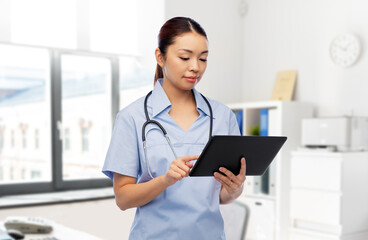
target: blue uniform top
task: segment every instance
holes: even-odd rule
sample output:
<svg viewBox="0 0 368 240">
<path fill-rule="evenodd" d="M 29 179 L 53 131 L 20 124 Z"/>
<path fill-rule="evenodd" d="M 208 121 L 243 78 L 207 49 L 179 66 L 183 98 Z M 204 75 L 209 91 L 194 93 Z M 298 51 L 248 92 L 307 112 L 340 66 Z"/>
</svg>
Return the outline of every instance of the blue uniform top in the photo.
<svg viewBox="0 0 368 240">
<path fill-rule="evenodd" d="M 224 226 L 221 214 L 219 210 L 219 197 L 221 185 L 214 177 L 186 177 L 168 188 L 149 203 L 137 208 L 135 217 L 130 234 L 130 239 L 212 239 L 225 239 Z M 103 173 L 112 179 L 114 172 L 124 175 L 137 178 L 137 183 L 147 182 L 151 179 L 146 166 L 142 140 L 142 126 L 146 120 L 144 112 L 144 96 L 120 111 L 117 115 L 110 144 L 103 168 Z M 163 79 L 159 79 L 154 88 L 151 95 L 148 99 L 147 107 L 150 118 L 160 122 L 166 130 L 178 156 L 199 155 L 203 149 L 209 138 L 210 114 L 207 104 L 199 93 L 193 89 L 198 111 L 200 115 L 192 125 L 188 131 L 184 131 L 169 115 L 171 104 L 161 85 Z M 156 177 L 165 174 L 168 170 L 171 163 L 175 158 L 172 151 L 160 129 L 155 124 L 148 124 L 146 128 L 146 140 L 149 165 L 152 175 Z M 224 105 L 216 101 L 209 99 L 213 112 L 213 135 L 239 135 L 240 133 L 236 118 L 232 111 Z"/>
</svg>

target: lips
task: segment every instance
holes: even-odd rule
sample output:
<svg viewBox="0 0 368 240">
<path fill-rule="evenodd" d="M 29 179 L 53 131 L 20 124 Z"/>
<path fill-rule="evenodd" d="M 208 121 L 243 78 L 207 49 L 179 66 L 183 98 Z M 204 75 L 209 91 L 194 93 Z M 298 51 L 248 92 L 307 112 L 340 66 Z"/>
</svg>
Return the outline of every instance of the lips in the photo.
<svg viewBox="0 0 368 240">
<path fill-rule="evenodd" d="M 184 77 L 187 81 L 192 82 L 196 82 L 197 81 L 199 77 L 197 76 L 193 76 L 189 77 Z"/>
</svg>

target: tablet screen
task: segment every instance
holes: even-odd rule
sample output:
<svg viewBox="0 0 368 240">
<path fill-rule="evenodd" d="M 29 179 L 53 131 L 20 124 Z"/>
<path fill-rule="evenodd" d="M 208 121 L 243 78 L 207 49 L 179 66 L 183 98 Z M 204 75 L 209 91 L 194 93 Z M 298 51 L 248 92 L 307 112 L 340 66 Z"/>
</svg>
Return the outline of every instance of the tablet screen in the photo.
<svg viewBox="0 0 368 240">
<path fill-rule="evenodd" d="M 246 161 L 246 175 L 249 176 L 263 175 L 285 142 L 288 137 L 280 136 L 213 136 L 207 144 L 189 174 L 191 176 L 213 176 L 214 172 L 218 172 L 220 167 L 225 167 L 236 175 L 238 175 L 240 170 L 241 165 L 240 161 L 243 156 Z"/>
</svg>

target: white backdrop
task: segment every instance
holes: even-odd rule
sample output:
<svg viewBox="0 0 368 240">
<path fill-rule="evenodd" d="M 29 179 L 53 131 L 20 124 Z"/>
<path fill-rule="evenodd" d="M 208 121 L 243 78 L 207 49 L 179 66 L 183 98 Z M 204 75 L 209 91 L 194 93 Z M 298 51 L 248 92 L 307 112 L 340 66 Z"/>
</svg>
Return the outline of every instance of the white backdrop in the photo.
<svg viewBox="0 0 368 240">
<path fill-rule="evenodd" d="M 337 116 L 351 114 L 368 116 L 368 109 L 367 105 L 368 99 L 368 57 L 365 51 L 368 34 L 368 16 L 365 12 L 368 8 L 368 2 L 363 0 L 312 0 L 308 1 L 282 0 L 275 1 L 267 0 L 247 0 L 249 10 L 247 15 L 244 19 L 244 31 L 243 100 L 261 100 L 270 99 L 277 71 L 292 69 L 298 70 L 298 75 L 296 93 L 296 100 L 315 103 L 317 111 L 317 116 Z M 329 44 L 336 35 L 344 32 L 352 33 L 361 38 L 363 52 L 359 61 L 353 66 L 347 69 L 336 66 L 329 58 Z"/>
<path fill-rule="evenodd" d="M 295 99 L 316 104 L 316 116 L 337 116 L 354 114 L 368 116 L 368 106 L 364 103 L 368 102 L 368 57 L 366 51 L 368 36 L 368 2 L 364 0 L 311 0 L 307 1 L 295 0 L 203 0 L 199 1 L 193 0 L 184 1 L 176 0 L 166 0 L 165 4 L 166 8 L 165 12 L 166 18 L 179 15 L 183 15 L 192 17 L 200 22 L 208 33 L 210 42 L 210 53 L 208 69 L 203 82 L 197 87 L 204 93 L 226 103 L 241 101 L 261 101 L 270 99 L 277 72 L 296 68 L 298 75 Z M 359 61 L 353 66 L 347 69 L 336 66 L 329 58 L 329 44 L 336 35 L 345 32 L 356 34 L 362 42 L 363 51 Z M 239 8 L 243 2 L 248 6 L 244 17 L 239 16 Z"/>
<path fill-rule="evenodd" d="M 190 0 L 186 1 L 178 0 L 165 0 L 165 15 L 166 19 L 177 16 L 183 16 L 190 17 L 199 22 L 206 31 L 209 41 L 209 53 L 207 71 L 199 84 L 197 89 L 207 96 L 215 99 L 224 103 L 228 103 L 242 100 L 242 87 L 243 44 L 243 19 L 239 13 L 238 5 L 238 1 L 214 0 Z"/>
</svg>

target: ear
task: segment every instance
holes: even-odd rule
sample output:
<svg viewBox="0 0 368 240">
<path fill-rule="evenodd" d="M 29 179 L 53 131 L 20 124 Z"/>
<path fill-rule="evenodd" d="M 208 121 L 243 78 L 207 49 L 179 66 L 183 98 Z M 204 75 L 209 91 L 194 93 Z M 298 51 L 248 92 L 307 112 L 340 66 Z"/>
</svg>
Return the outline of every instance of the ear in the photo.
<svg viewBox="0 0 368 240">
<path fill-rule="evenodd" d="M 155 55 L 157 63 L 158 65 L 159 63 L 160 67 L 163 67 L 164 65 L 164 58 L 159 48 L 156 48 L 155 51 Z"/>
</svg>

